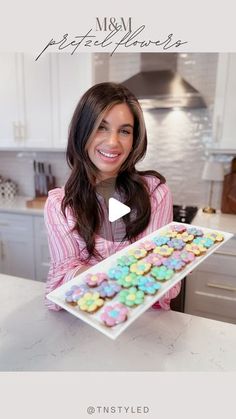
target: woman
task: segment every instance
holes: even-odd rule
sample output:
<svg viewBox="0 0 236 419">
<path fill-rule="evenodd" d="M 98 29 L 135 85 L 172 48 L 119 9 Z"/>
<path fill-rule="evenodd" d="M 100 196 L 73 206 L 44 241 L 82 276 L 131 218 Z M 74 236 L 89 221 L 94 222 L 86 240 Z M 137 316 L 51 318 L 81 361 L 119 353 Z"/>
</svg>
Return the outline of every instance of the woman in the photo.
<svg viewBox="0 0 236 419">
<path fill-rule="evenodd" d="M 70 126 L 67 150 L 67 161 L 71 169 L 71 174 L 64 188 L 57 188 L 50 191 L 45 207 L 45 221 L 48 233 L 48 239 L 51 258 L 51 263 L 45 292 L 48 293 L 88 268 L 155 230 L 172 221 L 172 202 L 171 195 L 163 176 L 154 171 L 137 171 L 134 165 L 145 156 L 147 145 L 147 135 L 142 110 L 135 96 L 122 85 L 113 83 L 100 83 L 89 89 L 82 97 L 75 110 Z M 108 200 L 111 196 L 115 197 L 131 208 L 131 212 L 121 219 L 113 223 L 108 222 Z M 169 309 L 170 299 L 175 297 L 179 292 L 181 284 L 176 284 L 159 302 L 158 307 Z M 59 310 L 60 308 L 51 302 L 47 301 L 47 305 L 50 309 Z"/>
</svg>

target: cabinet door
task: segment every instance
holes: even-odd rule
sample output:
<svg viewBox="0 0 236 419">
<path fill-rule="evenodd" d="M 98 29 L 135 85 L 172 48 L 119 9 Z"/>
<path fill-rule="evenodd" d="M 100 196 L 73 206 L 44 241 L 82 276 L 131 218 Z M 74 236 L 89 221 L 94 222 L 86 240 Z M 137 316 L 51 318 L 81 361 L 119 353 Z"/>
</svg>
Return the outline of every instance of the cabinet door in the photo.
<svg viewBox="0 0 236 419">
<path fill-rule="evenodd" d="M 0 53 L 0 66 L 1 70 L 0 77 L 0 147 L 13 148 L 11 147 L 48 148 L 52 147 L 52 109 L 51 86 L 51 74 L 50 55 L 46 55 L 36 62 L 34 58 L 33 54 L 13 53 Z"/>
<path fill-rule="evenodd" d="M 228 322 L 236 323 L 236 274 L 235 270 L 236 262 L 236 239 L 233 238 L 207 259 L 188 276 L 186 283 L 185 308 L 186 313 Z"/>
<path fill-rule="evenodd" d="M 35 279 L 34 268 L 34 259 L 33 236 L 33 227 L 32 216 L 27 216 L 7 214 L 0 214 L 1 236 L 1 265 L 0 263 L 2 273 L 31 279 Z"/>
<path fill-rule="evenodd" d="M 68 137 L 68 128 L 75 108 L 82 95 L 93 83 L 93 55 L 88 53 L 71 55 L 66 53 L 54 54 L 45 54 L 37 62 L 32 54 L 24 53 L 10 54 L 0 54 L 0 63 L 1 67 L 0 82 L 1 93 L 0 98 L 0 147 L 18 147 L 46 149 L 53 148 L 65 148 Z"/>
<path fill-rule="evenodd" d="M 45 282 L 48 275 L 49 268 L 50 264 L 50 256 L 48 246 L 47 234 L 46 229 L 44 222 L 44 218 L 41 216 L 34 216 L 34 233 L 35 239 L 34 243 L 35 249 L 35 279 L 39 281 L 43 281 Z"/>
<path fill-rule="evenodd" d="M 52 107 L 51 84 L 51 63 L 50 54 L 45 54 L 40 60 L 35 61 L 33 54 L 23 54 L 23 67 L 24 89 L 24 115 L 25 123 L 23 133 L 25 140 L 25 147 L 34 148 L 52 148 Z"/>
<path fill-rule="evenodd" d="M 216 88 L 213 121 L 213 136 L 216 142 L 216 146 L 220 148 L 236 150 L 236 120 L 235 116 L 236 100 L 236 54 L 227 54 L 219 54 Z"/>
<path fill-rule="evenodd" d="M 64 149 L 67 143 L 68 137 L 68 128 L 76 106 L 84 92 L 93 85 L 93 58 L 92 54 L 83 53 L 71 55 L 66 53 L 61 53 L 59 54 L 51 54 L 52 72 L 53 76 L 52 80 L 53 98 L 53 144 L 55 148 L 60 148 Z"/>
<path fill-rule="evenodd" d="M 0 148 L 9 148 L 22 146 L 23 140 L 21 133 L 21 127 L 23 115 L 22 110 L 22 84 L 21 61 L 21 56 L 17 53 L 0 53 L 0 93 Z"/>
</svg>

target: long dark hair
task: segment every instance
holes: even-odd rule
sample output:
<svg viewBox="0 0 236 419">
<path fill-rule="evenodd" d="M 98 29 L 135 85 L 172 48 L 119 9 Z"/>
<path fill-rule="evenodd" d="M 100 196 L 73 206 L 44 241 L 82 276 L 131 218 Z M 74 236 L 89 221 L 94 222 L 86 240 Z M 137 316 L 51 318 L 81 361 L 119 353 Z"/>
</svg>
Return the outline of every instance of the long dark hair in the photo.
<svg viewBox="0 0 236 419">
<path fill-rule="evenodd" d="M 108 82 L 97 84 L 89 89 L 82 97 L 75 110 L 70 124 L 66 158 L 71 169 L 71 173 L 65 187 L 65 195 L 62 202 L 62 211 L 66 217 L 66 206 L 70 207 L 75 215 L 76 221 L 74 228 L 85 241 L 88 254 L 87 261 L 93 256 L 99 260 L 101 258 L 95 247 L 95 236 L 99 231 L 102 224 L 103 212 L 96 194 L 96 181 L 99 171 L 89 158 L 86 146 L 88 142 L 95 134 L 102 120 L 105 113 L 117 104 L 123 103 L 127 104 L 134 117 L 133 146 L 128 158 L 123 162 L 116 179 L 116 188 L 125 198 L 124 204 L 128 205 L 135 213 L 135 220 L 131 220 L 130 213 L 123 217 L 126 229 L 125 239 L 131 242 L 148 226 L 151 214 L 150 193 L 144 175 L 151 175 L 160 179 L 160 183 L 165 183 L 165 178 L 155 171 L 137 171 L 134 165 L 143 158 L 146 152 L 147 144 L 147 135 L 142 110 L 136 97 L 126 88 L 120 84 Z"/>
</svg>

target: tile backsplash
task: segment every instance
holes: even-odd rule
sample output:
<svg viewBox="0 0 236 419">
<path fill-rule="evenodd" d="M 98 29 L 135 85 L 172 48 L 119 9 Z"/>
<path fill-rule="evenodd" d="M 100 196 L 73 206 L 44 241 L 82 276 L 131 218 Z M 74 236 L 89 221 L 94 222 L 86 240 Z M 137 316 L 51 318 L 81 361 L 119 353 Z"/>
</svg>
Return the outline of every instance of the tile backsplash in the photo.
<svg viewBox="0 0 236 419">
<path fill-rule="evenodd" d="M 139 167 L 143 169 L 155 169 L 166 177 L 167 182 L 172 191 L 174 203 L 181 205 L 195 205 L 199 206 L 206 205 L 208 185 L 200 179 L 203 169 L 205 158 L 204 138 L 211 136 L 211 116 L 206 109 L 197 109 L 195 110 L 177 110 L 173 111 L 159 110 L 147 111 L 144 113 L 148 136 L 148 144 L 147 155 L 143 162 L 139 163 Z"/>
<path fill-rule="evenodd" d="M 216 73 L 218 54 L 191 54 L 178 54 L 177 69 L 183 77 L 202 93 L 208 105 L 208 109 L 175 110 L 171 111 L 165 110 L 153 110 L 144 112 L 148 135 L 148 150 L 145 158 L 137 167 L 144 169 L 155 169 L 165 176 L 172 191 L 175 204 L 205 206 L 208 202 L 208 192 L 209 184 L 201 179 L 205 158 L 205 145 L 212 142 L 212 113 L 214 98 Z M 10 178 L 18 184 L 18 194 L 29 197 L 34 195 L 33 160 L 51 163 L 52 172 L 56 178 L 56 186 L 62 186 L 67 178 L 69 173 L 64 152 L 30 152 L 0 151 L 0 174 L 6 178 Z M 104 77 L 102 57 L 106 61 L 110 61 L 109 70 L 105 77 L 118 83 L 140 70 L 141 63 L 143 67 L 143 54 L 115 54 L 110 59 L 108 54 L 97 54 L 95 58 L 96 66 L 101 69 L 97 82 Z M 220 209 L 222 183 L 214 184 L 213 205 Z M 168 55 L 168 66 L 176 65 Z M 146 65 L 151 66 L 151 60 Z"/>
<path fill-rule="evenodd" d="M 177 70 L 183 78 L 184 78 L 191 84 L 203 95 L 208 107 L 212 108 L 214 101 L 215 90 L 216 84 L 216 77 L 218 58 L 218 53 L 185 53 L 179 54 L 177 62 Z"/>
<path fill-rule="evenodd" d="M 8 151 L 0 151 L 0 175 L 5 178 L 9 178 L 18 184 L 18 195 L 30 197 L 34 197 L 34 177 L 33 162 L 34 160 L 46 163 L 51 163 L 52 172 L 56 179 L 56 186 L 64 186 L 65 180 L 68 176 L 69 172 L 65 158 L 65 153 L 61 152 L 36 152 L 26 151 L 22 152 Z"/>
<path fill-rule="evenodd" d="M 179 110 L 173 111 L 161 110 L 145 111 L 144 114 L 148 136 L 148 143 L 147 154 L 143 161 L 139 163 L 137 167 L 141 169 L 153 169 L 159 172 L 165 176 L 172 192 L 175 204 L 205 206 L 207 203 L 209 184 L 201 179 L 205 158 L 205 142 L 209 142 L 211 138 L 211 114 L 209 110 L 205 109 L 197 109 L 195 110 Z M 0 175 L 10 178 L 18 184 L 18 194 L 25 196 L 34 196 L 33 165 L 33 160 L 41 161 L 47 163 L 51 163 L 53 173 L 56 178 L 56 185 L 61 187 L 64 183 L 68 176 L 69 172 L 65 158 L 65 153 L 61 152 L 26 152 L 0 151 Z M 214 187 L 213 203 L 218 209 L 220 206 L 222 183 L 216 183 Z"/>
</svg>

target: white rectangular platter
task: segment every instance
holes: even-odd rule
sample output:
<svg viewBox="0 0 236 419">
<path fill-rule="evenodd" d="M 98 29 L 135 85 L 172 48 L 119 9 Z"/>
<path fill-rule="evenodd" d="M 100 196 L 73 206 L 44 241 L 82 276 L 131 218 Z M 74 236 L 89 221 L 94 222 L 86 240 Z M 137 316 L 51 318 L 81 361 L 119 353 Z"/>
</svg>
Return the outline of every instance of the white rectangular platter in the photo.
<svg viewBox="0 0 236 419">
<path fill-rule="evenodd" d="M 94 313 L 87 313 L 82 311 L 77 307 L 71 305 L 65 302 L 64 294 L 70 289 L 72 285 L 78 285 L 84 282 L 84 278 L 88 273 L 95 274 L 99 272 L 106 272 L 117 264 L 117 259 L 126 254 L 128 250 L 138 247 L 138 244 L 143 242 L 146 240 L 151 239 L 157 235 L 161 234 L 173 225 L 183 225 L 187 227 L 195 227 L 202 230 L 205 233 L 209 233 L 217 230 L 210 229 L 183 223 L 172 222 L 130 245 L 129 246 L 95 265 L 66 283 L 56 289 L 47 295 L 48 299 L 90 325 L 110 338 L 115 339 L 125 330 L 143 313 L 157 301 L 169 290 L 186 276 L 190 272 L 194 270 L 195 268 L 233 236 L 233 234 L 218 230 L 216 231 L 224 235 L 224 241 L 215 244 L 207 250 L 205 254 L 196 257 L 195 261 L 186 265 L 186 267 L 180 271 L 175 273 L 171 279 L 161 284 L 161 287 L 156 294 L 151 296 L 145 295 L 144 303 L 133 308 L 129 308 L 129 313 L 128 318 L 124 323 L 111 327 L 105 326 L 100 319 L 101 312 L 103 308 Z M 117 296 L 112 299 L 113 303 L 118 300 Z M 106 301 L 103 307 L 111 302 L 110 301 Z"/>
</svg>

